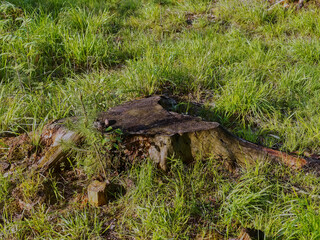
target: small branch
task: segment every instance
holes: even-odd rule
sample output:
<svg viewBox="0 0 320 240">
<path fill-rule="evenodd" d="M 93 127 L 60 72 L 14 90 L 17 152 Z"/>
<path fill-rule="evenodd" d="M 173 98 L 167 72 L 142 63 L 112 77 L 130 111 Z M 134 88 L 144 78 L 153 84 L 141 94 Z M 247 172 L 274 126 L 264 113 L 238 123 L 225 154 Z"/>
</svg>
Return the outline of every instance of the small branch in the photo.
<svg viewBox="0 0 320 240">
<path fill-rule="evenodd" d="M 277 2 L 273 5 L 266 11 L 268 11 L 272 10 L 275 6 L 285 1 L 286 0 L 281 0 Z"/>
</svg>

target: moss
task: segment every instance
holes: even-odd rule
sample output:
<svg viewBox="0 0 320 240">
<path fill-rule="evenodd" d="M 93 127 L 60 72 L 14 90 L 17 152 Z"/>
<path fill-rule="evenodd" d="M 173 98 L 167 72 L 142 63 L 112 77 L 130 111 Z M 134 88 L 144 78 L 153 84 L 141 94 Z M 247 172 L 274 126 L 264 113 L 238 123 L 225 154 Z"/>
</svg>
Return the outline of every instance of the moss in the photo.
<svg viewBox="0 0 320 240">
<path fill-rule="evenodd" d="M 30 156 L 32 151 L 33 147 L 30 143 L 26 142 L 25 143 L 19 144 L 15 146 L 13 146 L 8 155 L 8 160 L 13 161 L 19 161 L 23 160 L 27 157 Z"/>
</svg>

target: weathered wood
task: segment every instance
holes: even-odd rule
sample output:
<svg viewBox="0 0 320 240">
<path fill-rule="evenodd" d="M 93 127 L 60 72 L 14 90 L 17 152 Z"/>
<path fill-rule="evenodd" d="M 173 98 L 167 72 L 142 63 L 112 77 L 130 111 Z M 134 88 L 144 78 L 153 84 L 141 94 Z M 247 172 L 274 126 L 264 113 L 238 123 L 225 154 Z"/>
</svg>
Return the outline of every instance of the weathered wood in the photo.
<svg viewBox="0 0 320 240">
<path fill-rule="evenodd" d="M 161 96 L 154 96 L 123 104 L 100 114 L 94 126 L 107 136 L 111 133 L 106 131 L 106 127 L 120 128 L 123 133 L 123 146 L 128 159 L 150 157 L 162 170 L 167 170 L 167 159 L 172 156 L 179 158 L 186 163 L 211 158 L 215 158 L 223 161 L 228 169 L 232 171 L 239 165 L 243 166 L 268 159 L 274 161 L 281 162 L 292 168 L 298 169 L 307 166 L 313 168 L 320 166 L 319 161 L 296 156 L 254 144 L 234 136 L 218 123 L 203 121 L 199 118 L 170 111 L 175 107 L 175 101 L 169 98 Z M 45 126 L 40 137 L 41 152 L 35 152 L 27 133 L 14 139 L 10 139 L 9 148 L 5 162 L 10 162 L 17 159 L 33 163 L 32 169 L 44 172 L 65 160 L 70 155 L 70 151 L 65 151 L 61 143 L 66 142 L 80 143 L 82 138 L 77 133 L 70 130 L 65 126 L 66 120 L 59 120 Z M 76 122 L 78 119 L 70 119 Z M 3 171 L 8 170 L 7 166 Z"/>
<path fill-rule="evenodd" d="M 111 109 L 107 112 L 100 114 L 98 121 L 102 126 L 106 121 L 114 129 L 119 128 L 124 132 L 126 148 L 130 149 L 134 142 L 139 142 L 140 147 L 142 144 L 144 150 L 150 158 L 154 160 L 163 170 L 167 170 L 167 158 L 173 155 L 181 159 L 187 163 L 197 160 L 213 157 L 224 161 L 230 170 L 239 165 L 243 166 L 261 160 L 269 159 L 275 161 L 281 162 L 293 168 L 300 168 L 309 163 L 307 159 L 271 149 L 248 142 L 233 135 L 224 128 L 218 122 L 209 122 L 203 121 L 199 118 L 181 114 L 167 110 L 174 107 L 174 100 L 161 96 L 151 97 L 126 103 Z"/>
<path fill-rule="evenodd" d="M 53 167 L 56 166 L 70 155 L 70 151 L 64 149 L 62 142 L 71 142 L 75 144 L 79 143 L 81 139 L 80 135 L 77 133 L 68 129 L 65 125 L 67 121 L 76 121 L 76 119 L 61 119 L 63 120 L 58 120 L 46 125 L 41 132 L 39 144 L 38 147 L 34 145 L 30 136 L 34 135 L 39 133 L 23 134 L 17 137 L 5 138 L 0 139 L 0 143 L 5 147 L 6 151 L 0 152 L 0 172 L 8 171 L 11 165 L 16 166 L 23 166 L 29 169 L 44 172 Z"/>
<path fill-rule="evenodd" d="M 41 145 L 45 147 L 43 156 L 38 160 L 34 167 L 34 168 L 43 172 L 58 164 L 64 160 L 68 157 L 70 152 L 63 149 L 62 143 L 65 142 L 79 143 L 81 138 L 79 134 L 75 132 L 68 129 L 64 124 L 65 120 L 59 120 L 47 125 L 46 125 L 42 132 L 41 137 Z"/>
<path fill-rule="evenodd" d="M 102 206 L 103 205 L 107 203 L 107 182 L 102 182 L 95 180 L 88 186 L 88 200 L 90 204 L 96 207 Z"/>
</svg>

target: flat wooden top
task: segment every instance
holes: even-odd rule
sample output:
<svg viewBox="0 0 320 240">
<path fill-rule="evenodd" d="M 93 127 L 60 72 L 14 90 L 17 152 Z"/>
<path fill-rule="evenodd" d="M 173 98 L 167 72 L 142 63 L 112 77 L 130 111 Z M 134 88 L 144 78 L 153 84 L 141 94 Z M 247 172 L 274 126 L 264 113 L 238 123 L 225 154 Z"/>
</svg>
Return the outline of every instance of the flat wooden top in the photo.
<svg viewBox="0 0 320 240">
<path fill-rule="evenodd" d="M 169 135 L 180 134 L 188 132 L 192 132 L 211 129 L 219 126 L 218 122 L 207 122 L 203 121 L 199 118 L 181 114 L 167 110 L 168 106 L 172 105 L 173 100 L 163 96 L 152 96 L 152 97 L 131 101 L 113 108 L 106 112 L 100 114 L 97 120 L 103 124 L 107 118 L 109 125 L 114 129 L 120 128 L 124 134 L 151 135 Z"/>
</svg>

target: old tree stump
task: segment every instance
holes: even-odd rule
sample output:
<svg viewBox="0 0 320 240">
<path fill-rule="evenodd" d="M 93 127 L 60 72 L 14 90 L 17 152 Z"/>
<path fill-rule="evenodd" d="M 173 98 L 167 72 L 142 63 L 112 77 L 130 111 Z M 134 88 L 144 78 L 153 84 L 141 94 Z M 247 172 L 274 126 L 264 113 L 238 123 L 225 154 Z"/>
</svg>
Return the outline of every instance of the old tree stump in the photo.
<svg viewBox="0 0 320 240">
<path fill-rule="evenodd" d="M 244 166 L 249 163 L 254 163 L 258 160 L 264 160 L 268 159 L 281 162 L 293 168 L 300 168 L 309 163 L 307 159 L 291 155 L 257 145 L 236 137 L 229 132 L 218 123 L 203 121 L 199 118 L 170 111 L 175 105 L 175 101 L 169 98 L 162 96 L 155 96 L 126 103 L 111 109 L 108 111 L 99 115 L 98 122 L 101 124 L 107 123 L 114 128 L 120 128 L 124 134 L 128 149 L 130 150 L 131 143 L 138 142 L 142 143 L 144 152 L 164 170 L 167 170 L 167 158 L 173 155 L 186 163 L 212 157 L 224 161 L 229 170 L 234 169 L 237 165 Z"/>
<path fill-rule="evenodd" d="M 199 118 L 170 111 L 175 105 L 175 100 L 162 96 L 155 96 L 129 102 L 111 109 L 108 111 L 100 114 L 95 125 L 103 134 L 108 135 L 106 128 L 121 129 L 123 133 L 123 143 L 127 153 L 128 157 L 143 156 L 151 159 L 158 164 L 161 169 L 168 170 L 167 158 L 173 156 L 187 163 L 212 157 L 219 160 L 223 161 L 228 169 L 232 170 L 239 166 L 243 166 L 254 163 L 258 160 L 267 160 L 281 162 L 292 168 L 298 169 L 315 162 L 315 160 L 295 156 L 254 144 L 236 137 L 229 132 L 218 123 L 203 121 Z M 71 141 L 75 143 L 81 142 L 80 136 L 75 132 L 68 130 L 64 123 L 66 120 L 59 120 L 45 126 L 40 137 L 40 142 L 42 146 L 42 151 L 30 154 L 32 147 L 25 143 L 26 136 L 17 137 L 17 140 L 10 140 L 8 144 L 8 154 L 3 158 L 2 163 L 11 158 L 18 155 L 23 158 L 27 158 L 32 165 L 32 169 L 43 172 L 56 165 L 68 157 L 70 153 L 60 146 L 62 141 Z"/>
</svg>

